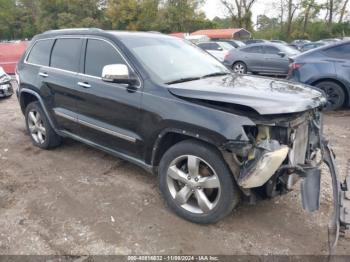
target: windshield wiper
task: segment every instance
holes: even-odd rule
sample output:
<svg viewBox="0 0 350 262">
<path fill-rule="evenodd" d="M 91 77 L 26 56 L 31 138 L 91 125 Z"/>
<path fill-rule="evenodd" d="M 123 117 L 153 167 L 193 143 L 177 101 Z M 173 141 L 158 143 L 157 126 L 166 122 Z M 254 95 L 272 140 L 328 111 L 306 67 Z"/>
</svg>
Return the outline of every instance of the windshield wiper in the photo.
<svg viewBox="0 0 350 262">
<path fill-rule="evenodd" d="M 209 74 L 202 77 L 202 78 L 206 78 L 218 76 L 228 75 L 230 73 L 224 72 L 217 72 L 215 73 Z"/>
<path fill-rule="evenodd" d="M 199 77 L 190 77 L 186 78 L 182 78 L 177 80 L 171 81 L 166 83 L 167 85 L 180 83 L 194 81 L 194 80 L 198 80 L 201 78 Z"/>
<path fill-rule="evenodd" d="M 201 77 L 191 77 L 183 78 L 176 80 L 165 83 L 168 85 L 172 84 L 188 82 L 196 80 L 200 80 L 200 79 L 212 77 L 219 76 L 227 75 L 230 73 L 224 72 L 215 72 L 217 73 L 213 73 L 206 75 L 205 75 Z"/>
</svg>

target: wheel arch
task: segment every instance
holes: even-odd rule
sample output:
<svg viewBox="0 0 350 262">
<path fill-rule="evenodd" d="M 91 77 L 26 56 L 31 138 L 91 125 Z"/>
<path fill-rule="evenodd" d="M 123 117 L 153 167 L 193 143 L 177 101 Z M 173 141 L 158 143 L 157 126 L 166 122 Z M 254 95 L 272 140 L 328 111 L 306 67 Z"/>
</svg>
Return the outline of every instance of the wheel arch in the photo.
<svg viewBox="0 0 350 262">
<path fill-rule="evenodd" d="M 310 83 L 310 85 L 315 86 L 320 83 L 323 82 L 332 82 L 338 84 L 342 88 L 345 93 L 345 102 L 343 106 L 345 105 L 349 105 L 350 101 L 350 92 L 349 90 L 343 82 L 337 79 L 333 78 L 325 77 L 326 78 L 317 79 L 319 80 L 314 80 L 314 81 Z"/>
<path fill-rule="evenodd" d="M 19 101 L 22 112 L 23 114 L 25 111 L 25 109 L 29 103 L 37 101 L 39 102 L 51 126 L 56 132 L 58 131 L 54 122 L 50 116 L 44 103 L 40 95 L 40 94 L 33 90 L 25 88 L 22 88 L 19 92 Z"/>
<path fill-rule="evenodd" d="M 176 144 L 185 140 L 195 140 L 208 145 L 213 146 L 219 150 L 220 150 L 220 144 L 219 139 L 214 139 L 204 135 L 197 134 L 183 130 L 175 129 L 168 129 L 170 130 L 165 130 L 159 134 L 155 142 L 152 152 L 150 161 L 152 166 L 157 167 L 159 164 L 162 157 L 166 151 Z"/>
<path fill-rule="evenodd" d="M 237 60 L 232 63 L 232 68 L 235 64 L 239 63 L 243 63 L 247 68 L 248 71 L 248 67 L 247 63 L 242 60 Z"/>
<path fill-rule="evenodd" d="M 35 101 L 39 101 L 38 97 L 33 93 L 25 91 L 24 91 L 20 93 L 19 98 L 20 105 L 22 113 L 24 113 L 26 108 L 30 103 Z"/>
</svg>

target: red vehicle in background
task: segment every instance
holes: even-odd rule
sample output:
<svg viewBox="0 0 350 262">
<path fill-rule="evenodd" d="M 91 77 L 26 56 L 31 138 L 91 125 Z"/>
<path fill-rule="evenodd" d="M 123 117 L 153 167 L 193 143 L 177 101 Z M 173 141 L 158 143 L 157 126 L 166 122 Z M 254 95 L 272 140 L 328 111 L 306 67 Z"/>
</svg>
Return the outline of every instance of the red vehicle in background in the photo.
<svg viewBox="0 0 350 262">
<path fill-rule="evenodd" d="M 18 61 L 22 55 L 25 51 L 28 43 L 27 41 L 17 41 L 19 42 L 1 43 L 0 44 L 0 65 L 4 70 L 7 74 L 14 74 L 15 72 L 16 65 Z"/>
</svg>

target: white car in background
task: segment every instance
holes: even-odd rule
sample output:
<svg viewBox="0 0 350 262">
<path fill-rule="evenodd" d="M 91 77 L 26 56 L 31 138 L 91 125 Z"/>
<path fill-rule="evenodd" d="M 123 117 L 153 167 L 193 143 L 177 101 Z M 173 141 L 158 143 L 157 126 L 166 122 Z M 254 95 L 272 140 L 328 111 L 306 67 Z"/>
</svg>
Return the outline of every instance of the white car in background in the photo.
<svg viewBox="0 0 350 262">
<path fill-rule="evenodd" d="M 12 96 L 13 92 L 13 87 L 11 81 L 12 78 L 7 74 L 1 66 L 0 67 L 0 98 L 8 97 Z"/>
<path fill-rule="evenodd" d="M 202 42 L 197 44 L 200 48 L 206 51 L 212 55 L 216 58 L 221 62 L 223 62 L 225 58 L 225 57 L 229 52 L 232 48 L 233 49 L 235 48 L 231 45 L 225 42 L 216 42 L 213 41 L 209 42 Z"/>
</svg>

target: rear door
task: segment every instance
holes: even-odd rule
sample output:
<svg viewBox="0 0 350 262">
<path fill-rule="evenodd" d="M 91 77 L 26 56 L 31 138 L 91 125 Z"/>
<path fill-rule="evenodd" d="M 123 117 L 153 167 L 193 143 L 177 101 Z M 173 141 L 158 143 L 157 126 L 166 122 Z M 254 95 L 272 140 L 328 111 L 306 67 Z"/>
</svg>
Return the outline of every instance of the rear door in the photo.
<svg viewBox="0 0 350 262">
<path fill-rule="evenodd" d="M 79 38 L 59 38 L 56 39 L 51 52 L 49 67 L 42 67 L 39 72 L 39 76 L 41 84 L 41 92 L 44 99 L 50 104 L 49 106 L 52 110 L 59 128 L 65 130 L 75 133 L 78 133 L 79 127 L 76 122 L 76 90 L 77 76 L 79 69 L 83 40 Z"/>
<path fill-rule="evenodd" d="M 346 84 L 347 90 L 349 93 L 350 91 L 350 43 L 346 43 L 332 47 L 329 48 L 323 51 L 324 52 L 322 53 L 328 57 L 327 61 L 329 62 L 333 62 L 335 67 L 337 78 Z"/>
<path fill-rule="evenodd" d="M 49 66 L 51 52 L 53 45 L 55 41 L 54 39 L 40 39 L 35 42 L 29 51 L 29 53 L 24 61 L 24 66 L 21 64 L 18 65 L 18 72 L 22 81 L 21 82 L 21 87 L 30 88 L 39 93 L 41 93 L 41 90 L 45 88 L 42 77 L 39 77 L 39 73 L 41 70 L 41 68 L 45 68 Z M 48 107 L 48 106 L 44 99 L 45 106 Z"/>
<path fill-rule="evenodd" d="M 139 128 L 141 116 L 140 111 L 141 98 L 142 94 L 140 85 L 132 88 L 125 84 L 121 84 L 106 82 L 101 79 L 103 66 L 114 64 L 123 64 L 127 65 L 131 74 L 136 74 L 133 69 L 114 43 L 107 40 L 95 38 L 88 38 L 85 44 L 85 62 L 78 80 L 78 98 L 77 111 L 79 123 L 81 124 L 80 135 L 84 138 L 107 148 L 115 150 L 121 153 L 140 158 L 140 153 L 138 149 L 142 142 L 139 133 Z"/>
</svg>

